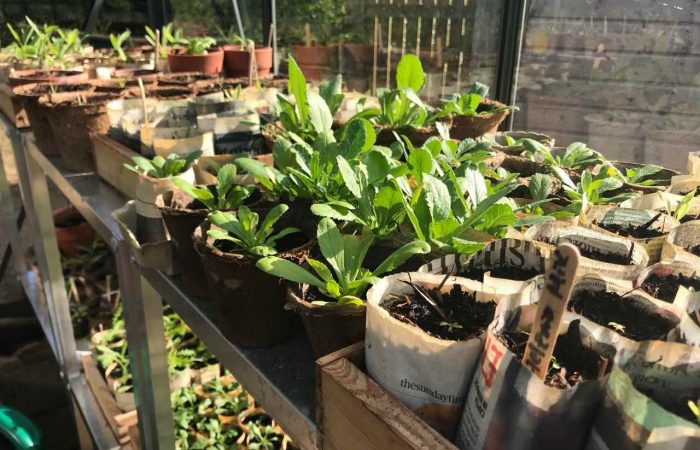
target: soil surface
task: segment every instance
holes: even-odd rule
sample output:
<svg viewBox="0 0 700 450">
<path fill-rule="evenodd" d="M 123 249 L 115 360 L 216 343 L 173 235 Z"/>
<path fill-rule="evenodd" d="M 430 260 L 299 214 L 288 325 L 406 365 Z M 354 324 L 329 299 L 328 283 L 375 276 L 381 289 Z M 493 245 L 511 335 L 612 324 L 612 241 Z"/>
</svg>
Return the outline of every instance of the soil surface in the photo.
<svg viewBox="0 0 700 450">
<path fill-rule="evenodd" d="M 645 305 L 628 298 L 624 298 L 617 293 L 609 292 L 580 290 L 573 295 L 568 305 L 569 310 L 581 315 L 598 324 L 636 341 L 649 340 L 664 340 L 669 331 L 676 326 L 677 322 L 657 312 L 649 305 Z"/>
<path fill-rule="evenodd" d="M 598 226 L 606 230 L 621 236 L 640 239 L 645 239 L 663 236 L 665 233 L 657 229 L 653 229 L 649 227 L 604 223 L 597 223 Z"/>
<path fill-rule="evenodd" d="M 606 373 L 611 366 L 607 359 L 582 345 L 578 331 L 577 322 L 573 322 L 570 326 L 567 334 L 561 335 L 557 338 L 553 354 L 544 383 L 548 386 L 560 389 L 567 389 L 573 387 L 580 381 L 597 379 Z M 516 356 L 518 361 L 522 361 L 529 335 L 522 332 L 509 332 L 497 336 Z"/>
<path fill-rule="evenodd" d="M 512 266 L 502 266 L 493 268 L 490 271 L 492 277 L 501 278 L 510 280 L 525 281 L 533 278 L 541 274 L 541 272 L 535 269 L 527 269 L 522 267 Z M 471 266 L 460 272 L 460 276 L 483 282 L 484 276 L 487 271 L 486 269 Z"/>
<path fill-rule="evenodd" d="M 676 296 L 679 286 L 684 286 L 692 288 L 696 291 L 700 291 L 700 279 L 693 277 L 687 277 L 681 274 L 677 275 L 669 275 L 664 277 L 654 274 L 646 278 L 641 287 L 646 292 L 656 298 L 667 302 L 672 303 Z"/>
<path fill-rule="evenodd" d="M 631 253 L 627 255 L 604 253 L 594 249 L 583 249 L 579 248 L 581 256 L 598 261 L 621 265 L 632 265 L 633 263 L 631 256 Z"/>
<path fill-rule="evenodd" d="M 60 228 L 69 228 L 78 226 L 86 222 L 82 217 L 78 217 L 76 218 L 72 218 L 63 220 L 56 222 L 55 223 L 55 227 Z"/>
<path fill-rule="evenodd" d="M 440 295 L 437 289 L 427 290 L 427 293 L 446 317 L 442 316 L 437 309 L 421 296 L 415 293 L 387 299 L 382 302 L 380 306 L 387 310 L 395 319 L 418 327 L 430 335 L 442 339 L 464 341 L 481 335 L 493 318 L 496 306 L 494 302 L 477 302 L 473 293 L 463 293 L 460 286 L 455 285 L 449 293 Z M 456 325 L 452 327 L 447 326 L 446 323 Z"/>
</svg>

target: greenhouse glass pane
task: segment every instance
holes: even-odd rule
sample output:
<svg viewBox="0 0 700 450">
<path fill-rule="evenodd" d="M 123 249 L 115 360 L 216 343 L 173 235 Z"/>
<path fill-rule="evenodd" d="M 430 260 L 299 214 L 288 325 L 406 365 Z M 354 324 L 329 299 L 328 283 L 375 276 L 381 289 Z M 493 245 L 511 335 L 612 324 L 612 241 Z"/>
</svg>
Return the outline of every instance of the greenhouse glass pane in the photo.
<svg viewBox="0 0 700 450">
<path fill-rule="evenodd" d="M 502 16 L 504 1 L 490 0 L 276 0 L 280 64 L 284 65 L 287 53 L 292 53 L 309 80 L 325 79 L 342 72 L 348 88 L 363 92 L 370 92 L 393 85 L 396 64 L 404 53 L 419 54 L 427 73 L 426 86 L 423 93 L 428 98 L 433 99 L 462 90 L 477 79 L 494 87 L 496 78 Z"/>
<path fill-rule="evenodd" d="M 700 2 L 692 0 L 678 0 L 663 2 L 648 0 L 533 0 L 529 5 L 518 81 L 517 102 L 521 109 L 514 117 L 514 128 L 540 131 L 555 137 L 559 146 L 575 141 L 583 141 L 613 159 L 660 165 L 684 170 L 688 151 L 697 151 L 700 132 Z"/>
<path fill-rule="evenodd" d="M 219 29 L 227 32 L 231 26 L 235 32 L 240 35 L 232 0 L 213 0 L 207 1 L 195 0 L 170 0 L 171 13 L 169 17 L 177 27 L 182 28 L 186 35 L 201 35 L 208 34 L 213 36 L 218 34 Z M 247 39 L 252 39 L 259 43 L 262 39 L 262 0 L 236 0 L 240 14 L 243 33 Z"/>
</svg>

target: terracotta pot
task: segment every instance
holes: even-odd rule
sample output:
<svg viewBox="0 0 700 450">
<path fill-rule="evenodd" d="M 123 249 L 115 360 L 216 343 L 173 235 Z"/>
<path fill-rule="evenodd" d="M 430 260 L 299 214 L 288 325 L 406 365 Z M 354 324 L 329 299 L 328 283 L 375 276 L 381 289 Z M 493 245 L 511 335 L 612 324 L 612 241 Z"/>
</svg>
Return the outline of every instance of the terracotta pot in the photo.
<svg viewBox="0 0 700 450">
<path fill-rule="evenodd" d="M 364 339 L 365 327 L 366 308 L 353 306 L 336 306 L 332 307 L 315 305 L 304 300 L 308 286 L 290 285 L 287 289 L 288 308 L 298 313 L 301 317 L 305 329 L 316 357 L 318 358 L 339 350 Z"/>
<path fill-rule="evenodd" d="M 258 269 L 255 265 L 257 258 L 235 253 L 222 251 L 213 245 L 213 239 L 205 236 L 210 224 L 206 221 L 196 228 L 193 237 L 194 245 L 202 260 L 209 289 L 217 306 L 219 329 L 223 335 L 234 343 L 246 347 L 262 347 L 271 346 L 282 342 L 287 338 L 293 327 L 294 314 L 285 309 L 285 286 L 282 280 Z M 276 256 L 301 263 L 308 255 L 310 244 L 299 247 L 292 244 L 284 245 L 284 239 L 278 243 L 278 248 L 289 248 Z"/>
<path fill-rule="evenodd" d="M 78 246 L 89 247 L 92 243 L 94 239 L 95 233 L 94 229 L 84 219 L 74 207 L 71 206 L 54 211 L 53 216 L 57 240 L 59 249 L 63 255 L 70 258 L 78 256 Z"/>
<path fill-rule="evenodd" d="M 175 256 L 183 269 L 182 275 L 185 289 L 192 295 L 208 299 L 210 295 L 205 276 L 204 267 L 198 253 L 195 250 L 192 236 L 194 231 L 206 218 L 209 211 L 198 201 L 183 192 L 179 191 L 170 191 L 158 196 L 155 203 L 161 214 L 175 247 Z"/>
<path fill-rule="evenodd" d="M 224 65 L 227 77 L 246 77 L 249 75 L 250 53 L 241 46 L 233 45 L 228 45 L 223 47 L 224 53 Z M 262 46 L 255 46 L 255 59 L 257 67 L 257 72 L 259 77 L 265 77 L 270 75 L 271 70 L 273 63 L 273 56 L 272 47 Z"/>
<path fill-rule="evenodd" d="M 62 160 L 68 169 L 74 171 L 94 171 L 93 148 L 92 138 L 98 135 L 107 134 L 109 127 L 106 105 L 109 101 L 116 99 L 117 95 L 105 93 L 74 93 L 52 94 L 42 96 L 39 100 L 39 105 L 47 115 L 56 145 L 60 148 Z"/>
<path fill-rule="evenodd" d="M 224 53 L 222 49 L 218 47 L 210 50 L 205 55 L 190 55 L 186 54 L 184 49 L 177 49 L 168 54 L 168 61 L 171 72 L 200 72 L 206 74 L 218 74 L 222 71 L 223 65 Z"/>
<path fill-rule="evenodd" d="M 321 79 L 331 70 L 337 49 L 337 46 L 315 45 L 308 46 L 296 45 L 293 50 L 295 58 L 306 79 L 316 81 Z"/>
<path fill-rule="evenodd" d="M 343 48 L 349 52 L 352 57 L 354 64 L 355 69 L 362 69 L 368 66 L 370 61 L 372 60 L 373 53 L 372 52 L 373 50 L 372 46 L 362 44 L 354 43 L 344 43 Z"/>
<path fill-rule="evenodd" d="M 48 118 L 43 109 L 39 106 L 38 101 L 41 96 L 54 92 L 59 93 L 81 91 L 93 91 L 95 87 L 87 83 L 55 84 L 51 83 L 28 83 L 13 88 L 13 94 L 18 97 L 28 117 L 32 131 L 34 135 L 37 147 L 46 155 L 60 155 L 59 147 L 54 144 L 54 139 Z"/>
<path fill-rule="evenodd" d="M 452 116 L 452 124 L 450 128 L 450 137 L 454 139 L 461 140 L 469 138 L 476 138 L 487 134 L 496 132 L 501 122 L 510 114 L 510 110 L 506 110 L 498 113 L 483 113 L 476 116 L 470 116 L 458 115 Z M 502 103 L 489 99 L 482 99 L 480 106 L 485 105 L 500 107 L 507 106 Z"/>
<path fill-rule="evenodd" d="M 73 83 L 85 81 L 89 78 L 87 72 L 71 70 L 46 70 L 30 69 L 28 70 L 18 70 L 11 73 L 9 79 L 11 87 L 15 87 L 24 84 L 45 82 L 56 83 Z"/>
</svg>

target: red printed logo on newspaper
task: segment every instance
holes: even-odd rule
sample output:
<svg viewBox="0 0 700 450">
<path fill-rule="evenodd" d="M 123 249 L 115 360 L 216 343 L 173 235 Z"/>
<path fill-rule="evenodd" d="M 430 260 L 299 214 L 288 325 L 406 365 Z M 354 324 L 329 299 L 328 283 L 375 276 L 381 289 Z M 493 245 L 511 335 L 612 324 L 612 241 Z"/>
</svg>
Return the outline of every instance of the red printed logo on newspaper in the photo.
<svg viewBox="0 0 700 450">
<path fill-rule="evenodd" d="M 485 346 L 485 354 L 483 363 L 481 369 L 481 374 L 486 387 L 490 388 L 492 385 L 497 371 L 497 367 L 504 354 L 503 350 L 499 348 L 498 344 L 492 341 L 490 336 L 488 336 Z"/>
</svg>

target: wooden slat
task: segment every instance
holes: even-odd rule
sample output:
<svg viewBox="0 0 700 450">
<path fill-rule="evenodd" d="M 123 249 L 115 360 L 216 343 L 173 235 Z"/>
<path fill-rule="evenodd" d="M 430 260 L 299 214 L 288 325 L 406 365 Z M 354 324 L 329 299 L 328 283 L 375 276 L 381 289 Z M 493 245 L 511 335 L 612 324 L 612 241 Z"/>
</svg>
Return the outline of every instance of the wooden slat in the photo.
<svg viewBox="0 0 700 450">
<path fill-rule="evenodd" d="M 132 164 L 131 158 L 138 155 L 138 154 L 122 144 L 107 136 L 102 135 L 93 138 L 93 144 L 96 169 L 99 176 L 128 198 L 131 199 L 135 198 L 135 194 L 138 183 L 138 178 L 137 174 L 130 170 L 125 168 L 124 164 Z"/>
</svg>

